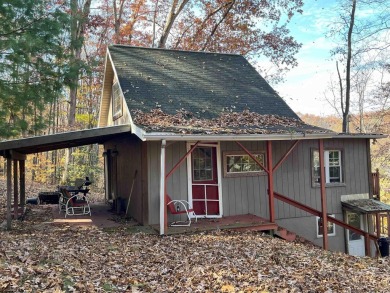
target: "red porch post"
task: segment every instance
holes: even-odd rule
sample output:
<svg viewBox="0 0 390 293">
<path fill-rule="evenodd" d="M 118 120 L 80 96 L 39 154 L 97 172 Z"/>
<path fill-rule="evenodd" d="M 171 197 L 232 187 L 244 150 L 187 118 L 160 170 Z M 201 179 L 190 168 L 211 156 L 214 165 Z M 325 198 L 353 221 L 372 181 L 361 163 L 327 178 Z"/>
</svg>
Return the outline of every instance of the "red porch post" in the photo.
<svg viewBox="0 0 390 293">
<path fill-rule="evenodd" d="M 323 248 L 324 250 L 328 250 L 328 239 L 327 226 L 328 228 L 327 209 L 326 193 L 325 188 L 325 177 L 324 156 L 324 149 L 323 140 L 319 138 L 318 144 L 319 142 L 319 150 L 320 172 L 320 181 L 321 203 L 322 222 L 323 228 Z"/>
<path fill-rule="evenodd" d="M 266 143 L 267 160 L 268 178 L 269 201 L 269 203 L 270 222 L 275 222 L 275 218 L 274 197 L 274 188 L 273 171 L 272 150 L 272 142 L 268 140 Z"/>
</svg>

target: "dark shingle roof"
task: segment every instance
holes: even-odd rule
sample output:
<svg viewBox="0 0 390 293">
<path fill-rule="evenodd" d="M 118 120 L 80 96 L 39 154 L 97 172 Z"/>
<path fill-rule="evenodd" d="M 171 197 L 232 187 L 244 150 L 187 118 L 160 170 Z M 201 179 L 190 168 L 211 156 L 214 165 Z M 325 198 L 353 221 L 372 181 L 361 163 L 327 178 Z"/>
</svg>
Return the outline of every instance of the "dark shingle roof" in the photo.
<svg viewBox="0 0 390 293">
<path fill-rule="evenodd" d="M 298 119 L 300 119 L 249 63 L 244 57 L 239 55 L 181 51 L 113 45 L 108 48 L 119 79 L 121 87 L 130 110 L 140 110 L 146 113 L 156 108 L 160 108 L 163 112 L 173 116 L 180 109 L 194 113 L 195 117 L 203 119 L 217 118 L 223 112 L 240 112 L 247 110 L 260 114 L 271 114 Z"/>
</svg>

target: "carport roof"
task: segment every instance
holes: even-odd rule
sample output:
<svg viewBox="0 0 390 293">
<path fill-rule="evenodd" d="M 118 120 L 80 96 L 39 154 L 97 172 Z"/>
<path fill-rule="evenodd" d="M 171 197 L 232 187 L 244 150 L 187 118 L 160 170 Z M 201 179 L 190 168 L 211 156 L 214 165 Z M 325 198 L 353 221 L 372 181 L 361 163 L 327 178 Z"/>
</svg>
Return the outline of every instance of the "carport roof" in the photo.
<svg viewBox="0 0 390 293">
<path fill-rule="evenodd" d="M 8 151 L 14 151 L 23 154 L 27 154 L 43 152 L 47 151 L 79 146 L 97 143 L 103 143 L 109 139 L 131 133 L 131 129 L 130 125 L 119 125 L 117 126 L 113 126 L 98 128 L 52 134 L 12 140 L 0 142 L 0 156 L 7 156 Z"/>
</svg>

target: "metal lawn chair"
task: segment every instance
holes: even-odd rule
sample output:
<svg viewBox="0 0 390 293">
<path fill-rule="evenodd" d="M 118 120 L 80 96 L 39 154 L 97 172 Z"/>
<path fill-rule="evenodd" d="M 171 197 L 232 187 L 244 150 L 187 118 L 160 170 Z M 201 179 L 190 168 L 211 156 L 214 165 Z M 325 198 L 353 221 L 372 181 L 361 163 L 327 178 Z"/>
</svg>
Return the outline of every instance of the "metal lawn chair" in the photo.
<svg viewBox="0 0 390 293">
<path fill-rule="evenodd" d="M 91 215 L 91 211 L 88 199 L 85 195 L 81 197 L 77 194 L 73 194 L 69 192 L 66 188 L 60 188 L 61 196 L 59 202 L 59 206 L 60 212 L 65 210 L 65 217 L 68 215 Z"/>
<path fill-rule="evenodd" d="M 189 204 L 187 201 L 183 200 L 172 200 L 169 195 L 166 195 L 166 204 L 169 211 L 172 215 L 181 215 L 186 214 L 187 218 L 187 221 L 177 221 L 170 224 L 170 226 L 190 226 L 192 221 L 191 220 L 192 217 L 195 217 L 195 222 L 197 222 L 197 217 L 194 211 L 194 209 L 190 208 L 189 209 Z"/>
</svg>

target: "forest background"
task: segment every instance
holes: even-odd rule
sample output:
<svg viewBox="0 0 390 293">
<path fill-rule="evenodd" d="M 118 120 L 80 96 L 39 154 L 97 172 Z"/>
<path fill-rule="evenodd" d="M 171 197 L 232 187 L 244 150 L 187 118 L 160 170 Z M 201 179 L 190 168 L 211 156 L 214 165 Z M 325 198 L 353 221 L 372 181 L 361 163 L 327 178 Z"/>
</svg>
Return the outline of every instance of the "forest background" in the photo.
<svg viewBox="0 0 390 293">
<path fill-rule="evenodd" d="M 244 55 L 271 85 L 282 84 L 285 73 L 298 65 L 297 54 L 302 46 L 289 31 L 289 24 L 297 14 L 303 13 L 304 3 L 299 0 L 86 0 L 3 0 L 0 5 L 0 140 L 48 134 L 97 127 L 106 48 L 113 43 L 135 46 L 240 54 Z M 335 46 L 331 53 L 335 66 L 335 74 L 324 97 L 336 115 L 321 117 L 308 114 L 300 115 L 305 122 L 341 132 L 389 133 L 390 57 L 388 37 L 390 14 L 390 0 L 339 0 L 339 16 L 329 28 L 326 37 L 334 40 Z M 80 147 L 30 155 L 26 164 L 27 177 L 30 182 L 61 184 L 88 176 L 93 180 L 95 188 L 103 188 L 103 165 L 98 145 Z M 390 190 L 389 139 L 374 141 L 372 146 L 373 169 L 379 168 L 385 199 Z M 358 11 L 367 11 L 367 7 L 380 12 L 369 18 Z M 0 176 L 4 169 L 5 162 L 0 160 Z"/>
</svg>

